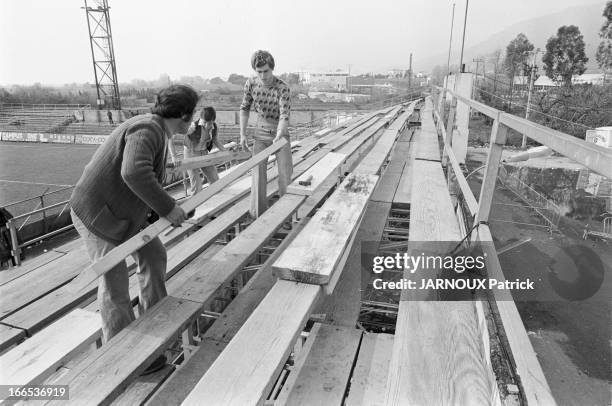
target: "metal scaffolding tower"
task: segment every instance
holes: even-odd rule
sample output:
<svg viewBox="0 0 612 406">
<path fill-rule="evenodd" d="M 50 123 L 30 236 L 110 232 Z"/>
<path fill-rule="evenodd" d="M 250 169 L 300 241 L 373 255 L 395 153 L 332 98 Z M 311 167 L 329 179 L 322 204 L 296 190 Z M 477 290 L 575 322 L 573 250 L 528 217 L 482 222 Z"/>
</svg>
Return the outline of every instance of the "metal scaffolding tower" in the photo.
<svg viewBox="0 0 612 406">
<path fill-rule="evenodd" d="M 107 0 L 84 0 L 88 26 L 97 94 L 97 105 L 99 109 L 114 109 L 118 110 L 121 108 L 112 37 L 109 13 L 109 9 Z"/>
</svg>

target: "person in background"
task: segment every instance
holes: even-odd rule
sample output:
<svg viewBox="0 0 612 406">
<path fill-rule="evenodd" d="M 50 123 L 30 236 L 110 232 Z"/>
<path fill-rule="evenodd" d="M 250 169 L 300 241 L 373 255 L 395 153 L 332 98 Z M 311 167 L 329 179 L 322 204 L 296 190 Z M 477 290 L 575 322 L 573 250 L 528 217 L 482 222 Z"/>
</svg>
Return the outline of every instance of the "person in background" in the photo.
<svg viewBox="0 0 612 406">
<path fill-rule="evenodd" d="M 113 120 L 113 116 L 111 111 L 109 109 L 107 112 L 107 116 L 110 124 L 114 124 Z"/>
<path fill-rule="evenodd" d="M 209 151 L 213 148 L 213 145 L 217 147 L 219 151 L 225 151 L 224 147 L 218 138 L 218 127 L 216 123 L 216 110 L 212 107 L 206 107 L 202 109 L 199 120 L 193 122 L 190 127 L 185 137 L 184 144 L 184 158 L 192 158 L 207 155 Z M 213 165 L 187 171 L 189 176 L 190 184 L 190 196 L 202 190 L 202 179 L 200 173 L 203 172 L 209 184 L 216 182 L 219 178 L 216 166 Z"/>
<path fill-rule="evenodd" d="M 150 114 L 139 115 L 118 125 L 103 144 L 97 149 L 74 188 L 70 201 L 73 224 L 83 240 L 88 254 L 92 262 L 98 261 L 114 248 L 131 238 L 147 225 L 147 219 L 152 210 L 175 226 L 180 226 L 189 216 L 162 187 L 165 171 L 169 140 L 173 134 L 186 132 L 191 122 L 194 110 L 198 101 L 198 95 L 190 86 L 173 85 L 160 91 Z M 97 296 L 102 322 L 102 330 L 105 342 L 109 340 L 135 319 L 129 292 L 129 278 L 127 266 L 124 261 L 100 277 Z M 133 254 L 139 269 L 136 275 L 139 288 L 139 314 L 141 315 L 166 295 L 165 278 L 167 262 L 166 250 L 159 238 L 155 238 Z M 144 373 L 149 373 L 162 368 L 167 360 L 161 355 Z"/>
<path fill-rule="evenodd" d="M 274 58 L 268 51 L 258 50 L 251 56 L 251 67 L 256 73 L 256 77 L 250 78 L 245 83 L 242 103 L 240 107 L 240 145 L 247 150 L 247 128 L 251 109 L 253 108 L 258 114 L 254 133 L 253 156 L 285 137 L 289 142 L 289 122 L 291 103 L 289 86 L 282 80 L 273 75 L 275 64 Z M 287 187 L 291 181 L 293 167 L 290 144 L 289 143 L 276 153 L 279 176 L 279 192 L 281 196 L 286 193 Z M 259 175 L 263 182 L 267 184 L 267 174 L 265 166 L 258 166 Z M 257 202 L 252 201 L 252 206 Z"/>
</svg>

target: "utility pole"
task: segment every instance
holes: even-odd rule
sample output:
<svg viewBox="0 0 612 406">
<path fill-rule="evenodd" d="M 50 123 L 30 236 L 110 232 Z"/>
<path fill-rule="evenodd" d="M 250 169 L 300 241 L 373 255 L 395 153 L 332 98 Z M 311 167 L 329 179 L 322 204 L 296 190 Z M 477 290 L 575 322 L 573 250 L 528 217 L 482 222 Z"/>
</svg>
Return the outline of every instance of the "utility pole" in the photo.
<svg viewBox="0 0 612 406">
<path fill-rule="evenodd" d="M 453 3 L 452 13 L 451 24 L 450 36 L 449 43 L 449 47 L 447 63 L 447 76 L 450 75 L 450 59 L 451 53 L 452 39 L 453 31 L 454 21 L 455 3 Z"/>
<path fill-rule="evenodd" d="M 529 84 L 528 97 L 525 116 L 525 120 L 529 118 L 530 109 L 530 105 L 535 74 L 536 66 L 536 57 L 540 49 L 538 48 L 534 51 L 532 64 Z M 526 147 L 526 136 L 527 135 L 523 134 L 521 147 L 524 148 Z"/>
<path fill-rule="evenodd" d="M 461 49 L 460 63 L 459 66 L 460 72 L 464 73 L 463 72 L 463 55 L 464 49 L 465 35 L 467 19 L 469 0 L 466 0 L 466 5 L 464 21 L 463 34 Z"/>
</svg>

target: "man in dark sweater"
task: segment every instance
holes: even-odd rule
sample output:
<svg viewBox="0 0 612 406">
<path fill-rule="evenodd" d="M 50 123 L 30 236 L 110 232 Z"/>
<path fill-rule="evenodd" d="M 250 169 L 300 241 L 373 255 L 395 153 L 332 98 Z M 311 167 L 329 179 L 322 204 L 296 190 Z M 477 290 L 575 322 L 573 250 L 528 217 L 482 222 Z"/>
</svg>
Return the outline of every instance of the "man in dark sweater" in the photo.
<svg viewBox="0 0 612 406">
<path fill-rule="evenodd" d="M 178 227 L 188 216 L 162 187 L 169 141 L 174 133 L 186 133 L 198 100 L 198 95 L 190 86 L 172 85 L 159 93 L 151 114 L 136 116 L 120 124 L 97 150 L 76 185 L 71 198 L 71 214 L 75 227 L 83 239 L 91 260 L 95 262 L 115 247 L 127 240 L 146 226 L 147 215 L 151 210 Z M 98 302 L 102 319 L 103 339 L 108 340 L 135 319 L 129 295 L 128 271 L 124 261 L 101 277 L 98 290 Z M 166 295 L 165 278 L 167 257 L 165 249 L 160 239 L 156 238 L 133 254 L 140 270 L 137 275 L 139 284 L 139 313 L 141 314 Z"/>
</svg>

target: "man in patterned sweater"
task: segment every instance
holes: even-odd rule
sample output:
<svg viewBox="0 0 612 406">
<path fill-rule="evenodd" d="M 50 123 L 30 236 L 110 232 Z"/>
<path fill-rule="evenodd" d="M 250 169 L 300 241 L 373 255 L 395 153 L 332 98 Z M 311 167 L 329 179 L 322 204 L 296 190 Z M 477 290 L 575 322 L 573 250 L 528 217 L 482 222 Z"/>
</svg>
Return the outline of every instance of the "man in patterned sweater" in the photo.
<svg viewBox="0 0 612 406">
<path fill-rule="evenodd" d="M 254 155 L 268 147 L 283 137 L 289 141 L 290 90 L 287 84 L 273 74 L 275 63 L 273 56 L 268 51 L 258 50 L 251 56 L 251 65 L 257 76 L 249 79 L 245 82 L 243 99 L 240 109 L 240 144 L 247 150 L 247 128 L 250 112 L 252 108 L 258 113 L 255 129 L 253 134 L 254 142 L 252 151 Z M 290 182 L 293 168 L 290 143 L 276 153 L 279 176 L 279 192 L 281 196 L 286 193 L 287 187 Z M 267 175 L 265 166 L 259 166 L 259 175 L 263 182 L 267 182 Z M 252 213 L 256 212 L 254 207 L 256 202 L 252 200 Z"/>
</svg>

